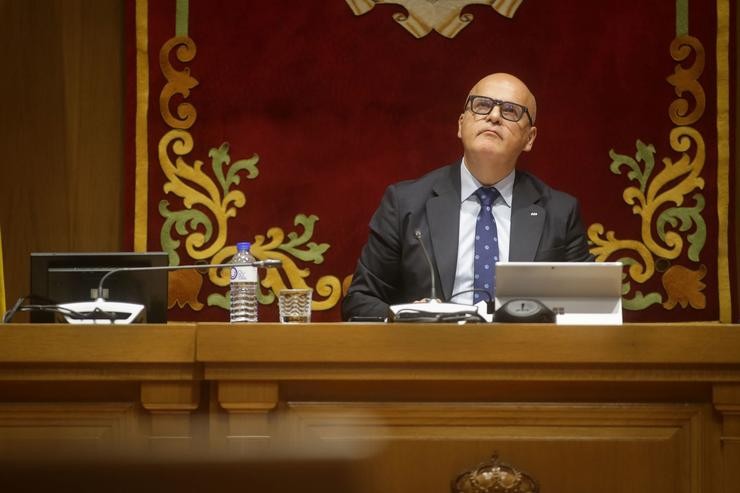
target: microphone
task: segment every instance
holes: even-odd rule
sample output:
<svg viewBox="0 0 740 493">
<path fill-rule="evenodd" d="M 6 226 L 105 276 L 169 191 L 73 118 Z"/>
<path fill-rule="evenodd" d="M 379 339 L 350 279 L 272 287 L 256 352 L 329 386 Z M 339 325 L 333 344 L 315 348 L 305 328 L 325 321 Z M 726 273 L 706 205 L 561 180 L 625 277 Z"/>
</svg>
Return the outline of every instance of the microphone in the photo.
<svg viewBox="0 0 740 493">
<path fill-rule="evenodd" d="M 417 229 L 414 234 L 420 245 L 422 249 L 423 254 L 428 264 L 430 272 L 431 284 L 431 293 L 430 300 L 437 300 L 436 292 L 435 277 L 434 266 L 422 240 L 422 235 L 421 231 Z"/>
<path fill-rule="evenodd" d="M 483 322 L 487 321 L 479 312 L 477 306 L 443 302 L 437 299 L 434 264 L 424 244 L 421 231 L 417 229 L 414 232 L 414 236 L 420 244 L 423 254 L 427 262 L 430 273 L 431 285 L 430 293 L 431 298 L 427 300 L 413 303 L 398 304 L 389 306 L 389 320 L 395 322 Z"/>
<path fill-rule="evenodd" d="M 274 259 L 267 259 L 265 260 L 257 261 L 250 263 L 231 263 L 209 264 L 192 264 L 169 266 L 126 267 L 115 268 L 108 271 L 101 278 L 98 285 L 98 299 L 103 298 L 103 284 L 111 275 L 122 272 L 146 271 L 173 270 L 202 269 L 240 267 L 254 266 L 258 268 L 276 268 L 282 266 L 282 261 Z"/>
<path fill-rule="evenodd" d="M 179 270 L 242 267 L 253 266 L 259 268 L 276 268 L 282 266 L 282 261 L 275 259 L 268 259 L 245 263 L 192 264 L 165 266 L 123 267 L 110 269 L 100 278 L 96 295 L 98 297 L 93 301 L 67 303 L 57 305 L 66 312 L 64 316 L 68 323 L 79 324 L 129 324 L 138 318 L 144 310 L 144 305 L 132 303 L 125 303 L 109 301 L 104 298 L 104 283 L 111 276 L 123 272 L 160 271 L 164 270 L 168 271 Z M 119 313 L 126 318 L 118 318 Z"/>
</svg>

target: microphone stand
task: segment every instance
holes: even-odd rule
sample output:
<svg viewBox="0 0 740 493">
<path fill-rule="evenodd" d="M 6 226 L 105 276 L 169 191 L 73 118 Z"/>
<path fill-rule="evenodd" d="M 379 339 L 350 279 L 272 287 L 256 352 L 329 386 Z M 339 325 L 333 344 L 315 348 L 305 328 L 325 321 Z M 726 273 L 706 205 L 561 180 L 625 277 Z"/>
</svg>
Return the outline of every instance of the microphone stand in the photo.
<svg viewBox="0 0 740 493">
<path fill-rule="evenodd" d="M 280 260 L 270 259 L 248 263 L 191 264 L 170 266 L 124 267 L 111 269 L 102 276 L 98 284 L 97 298 L 92 301 L 67 303 L 58 305 L 61 309 L 70 312 L 63 315 L 67 322 L 73 324 L 129 324 L 138 319 L 144 310 L 145 306 L 140 304 L 108 301 L 103 297 L 103 287 L 105 282 L 110 276 L 122 272 L 163 271 L 198 269 L 244 267 L 253 266 L 259 268 L 277 268 L 283 264 Z M 81 317 L 71 315 L 75 313 L 84 315 Z M 118 318 L 118 314 L 124 315 L 124 318 Z"/>
<path fill-rule="evenodd" d="M 393 322 L 481 322 L 489 321 L 480 312 L 478 306 L 453 303 L 440 301 L 437 297 L 434 265 L 422 239 L 422 234 L 420 230 L 416 230 L 414 235 L 420 245 L 430 271 L 430 292 L 431 298 L 423 301 L 393 305 L 389 306 L 389 320 Z"/>
</svg>

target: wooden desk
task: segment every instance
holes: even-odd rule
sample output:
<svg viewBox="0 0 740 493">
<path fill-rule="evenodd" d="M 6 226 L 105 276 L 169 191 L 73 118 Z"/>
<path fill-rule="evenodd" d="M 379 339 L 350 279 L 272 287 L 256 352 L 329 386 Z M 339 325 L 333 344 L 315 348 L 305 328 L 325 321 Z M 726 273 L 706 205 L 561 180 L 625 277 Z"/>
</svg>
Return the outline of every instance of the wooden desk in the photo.
<svg viewBox="0 0 740 493">
<path fill-rule="evenodd" d="M 495 325 L 335 324 L 281 325 L 177 324 L 120 328 L 0 325 L 0 445 L 47 433 L 49 420 L 68 432 L 56 435 L 60 440 L 84 437 L 116 444 L 134 440 L 145 450 L 195 447 L 235 456 L 287 450 L 322 449 L 368 457 L 367 488 L 388 491 L 448 491 L 451 478 L 497 452 L 506 460 L 534 475 L 546 492 L 735 492 L 740 481 L 740 327 L 715 324 L 687 325 L 626 325 L 619 327 L 561 327 L 549 325 Z M 99 426 L 84 426 L 84 417 L 94 417 Z"/>
<path fill-rule="evenodd" d="M 0 326 L 0 453 L 18 453 L 27 441 L 33 445 L 42 442 L 71 444 L 75 450 L 103 450 L 125 446 L 135 449 L 181 448 L 183 442 L 192 442 L 194 434 L 190 420 L 182 417 L 197 410 L 200 404 L 201 368 L 195 361 L 196 324 L 161 325 L 97 326 L 9 324 Z"/>
</svg>

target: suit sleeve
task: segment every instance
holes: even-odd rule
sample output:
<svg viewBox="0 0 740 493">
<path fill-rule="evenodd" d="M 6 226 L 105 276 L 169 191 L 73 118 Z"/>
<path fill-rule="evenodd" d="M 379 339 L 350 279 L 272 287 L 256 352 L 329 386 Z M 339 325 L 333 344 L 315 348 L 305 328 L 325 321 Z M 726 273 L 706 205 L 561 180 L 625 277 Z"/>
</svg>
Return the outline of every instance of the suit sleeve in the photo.
<svg viewBox="0 0 740 493">
<path fill-rule="evenodd" d="M 344 321 L 354 316 L 374 316 L 383 317 L 387 316 L 391 300 L 397 299 L 401 281 L 401 247 L 398 202 L 394 185 L 387 189 L 381 202 L 370 222 L 368 240 L 362 251 L 352 282 L 342 304 L 342 314 Z"/>
<path fill-rule="evenodd" d="M 588 245 L 586 232 L 581 217 L 579 201 L 575 200 L 571 209 L 568 220 L 568 227 L 566 235 L 565 252 L 565 257 L 564 261 L 575 262 L 594 261 L 595 257 L 590 253 Z"/>
</svg>

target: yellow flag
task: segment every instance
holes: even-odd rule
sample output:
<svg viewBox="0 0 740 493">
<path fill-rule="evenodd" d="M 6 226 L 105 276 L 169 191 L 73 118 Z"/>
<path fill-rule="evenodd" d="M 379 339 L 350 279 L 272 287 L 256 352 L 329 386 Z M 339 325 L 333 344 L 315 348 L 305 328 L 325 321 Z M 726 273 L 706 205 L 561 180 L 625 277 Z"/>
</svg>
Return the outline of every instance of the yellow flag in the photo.
<svg viewBox="0 0 740 493">
<path fill-rule="evenodd" d="M 6 310 L 5 293 L 5 289 L 3 271 L 3 263 L 2 240 L 2 234 L 0 228 L 0 319 Z"/>
</svg>

